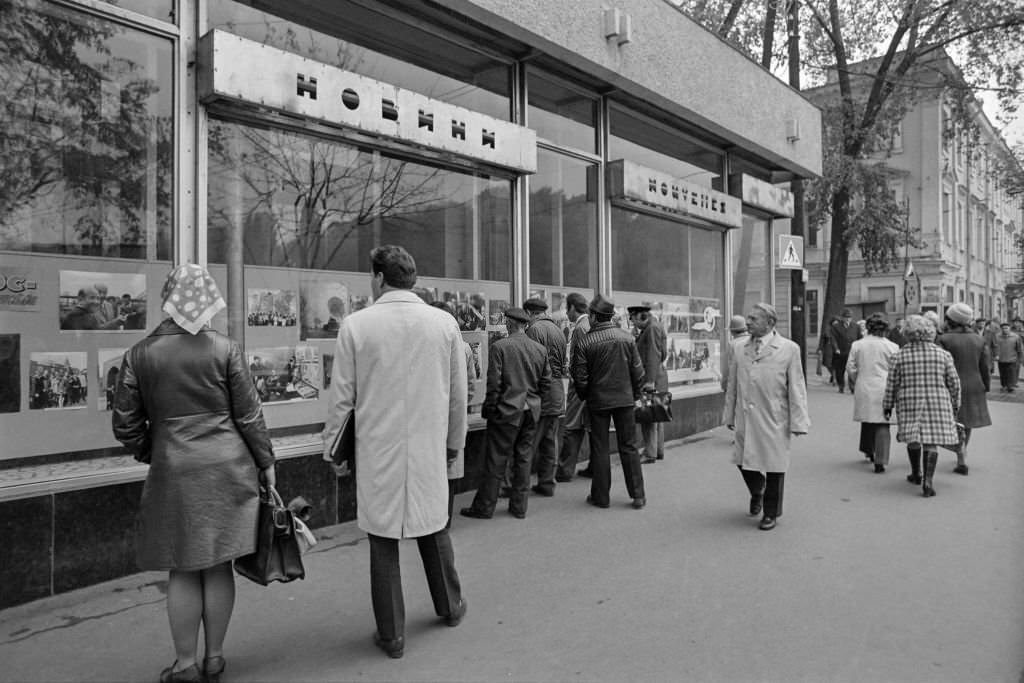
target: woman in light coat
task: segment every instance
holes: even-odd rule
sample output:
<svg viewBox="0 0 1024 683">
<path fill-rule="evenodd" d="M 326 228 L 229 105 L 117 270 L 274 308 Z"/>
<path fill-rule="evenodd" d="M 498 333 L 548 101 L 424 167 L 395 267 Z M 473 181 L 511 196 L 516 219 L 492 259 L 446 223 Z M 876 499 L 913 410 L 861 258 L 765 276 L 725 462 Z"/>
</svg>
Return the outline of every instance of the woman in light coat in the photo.
<svg viewBox="0 0 1024 683">
<path fill-rule="evenodd" d="M 937 446 L 957 443 L 957 433 L 954 417 L 960 405 L 960 383 L 953 360 L 949 353 L 934 344 L 936 330 L 932 322 L 920 315 L 911 315 L 906 320 L 907 344 L 894 356 L 887 380 L 883 405 L 883 416 L 888 420 L 895 409 L 898 427 L 897 439 L 907 444 L 912 472 L 907 478 L 910 483 L 921 484 L 924 497 L 934 496 L 933 479 L 938 457 Z M 923 453 L 924 477 L 920 476 Z"/>
<path fill-rule="evenodd" d="M 891 360 L 900 348 L 885 337 L 889 325 L 882 313 L 874 313 L 866 321 L 867 336 L 853 343 L 846 371 L 851 384 L 856 383 L 853 420 L 861 423 L 859 449 L 874 465 L 874 473 L 884 473 L 890 457 L 890 426 L 883 414 L 883 399 Z"/>
</svg>

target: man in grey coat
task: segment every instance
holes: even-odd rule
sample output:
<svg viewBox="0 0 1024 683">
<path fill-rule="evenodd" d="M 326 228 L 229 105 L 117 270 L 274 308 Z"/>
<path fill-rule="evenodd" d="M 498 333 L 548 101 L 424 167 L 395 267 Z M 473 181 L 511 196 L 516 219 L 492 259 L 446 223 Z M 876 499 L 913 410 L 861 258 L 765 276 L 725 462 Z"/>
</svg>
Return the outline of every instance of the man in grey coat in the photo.
<svg viewBox="0 0 1024 683">
<path fill-rule="evenodd" d="M 534 439 L 533 469 L 537 471 L 537 484 L 531 489 L 536 494 L 549 497 L 554 495 L 556 483 L 555 479 L 560 438 L 560 426 L 562 417 L 565 413 L 565 386 L 562 380 L 566 373 L 565 363 L 566 351 L 565 337 L 557 323 L 547 313 L 548 305 L 543 299 L 531 298 L 524 302 L 523 307 L 530 316 L 531 321 L 525 335 L 546 348 L 551 375 L 551 381 L 542 397 L 541 413 Z"/>
</svg>

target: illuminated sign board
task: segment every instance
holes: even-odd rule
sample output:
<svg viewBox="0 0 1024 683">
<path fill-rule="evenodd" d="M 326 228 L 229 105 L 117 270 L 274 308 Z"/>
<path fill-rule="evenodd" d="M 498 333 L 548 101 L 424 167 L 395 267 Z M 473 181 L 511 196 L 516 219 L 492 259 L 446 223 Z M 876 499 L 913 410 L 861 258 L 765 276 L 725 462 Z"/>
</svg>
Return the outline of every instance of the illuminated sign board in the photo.
<svg viewBox="0 0 1024 683">
<path fill-rule="evenodd" d="M 199 41 L 199 99 L 206 104 L 221 101 L 233 102 L 274 110 L 331 126 L 337 126 L 454 155 L 523 173 L 535 173 L 537 166 L 536 133 L 530 129 L 463 108 L 219 30 L 212 30 Z"/>
</svg>

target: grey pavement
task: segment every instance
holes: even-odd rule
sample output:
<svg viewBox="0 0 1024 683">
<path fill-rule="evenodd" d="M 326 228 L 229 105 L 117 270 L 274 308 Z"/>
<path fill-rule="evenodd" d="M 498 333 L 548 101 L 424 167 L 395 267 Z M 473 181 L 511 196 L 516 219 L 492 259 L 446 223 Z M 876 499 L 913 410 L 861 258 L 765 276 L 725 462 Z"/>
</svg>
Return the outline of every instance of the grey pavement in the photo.
<svg viewBox="0 0 1024 683">
<path fill-rule="evenodd" d="M 877 476 L 856 449 L 858 427 L 852 420 L 852 398 L 810 377 L 812 432 L 795 443 L 783 514 L 776 529 L 765 533 L 747 513 L 747 491 L 730 460 L 731 434 L 723 427 L 670 444 L 664 461 L 644 467 L 649 503 L 644 511 L 631 510 L 619 469 L 613 472 L 612 509 L 602 510 L 585 505 L 589 479 L 560 485 L 554 498 L 531 497 L 528 519 L 521 521 L 500 513 L 488 521 L 456 518 L 452 535 L 469 610 L 461 627 L 445 628 L 434 617 L 414 542 L 402 544 L 407 616 L 406 657 L 391 661 L 373 647 L 366 539 L 353 522 L 318 531 L 323 541 L 306 557 L 307 580 L 263 588 L 239 578 L 236 610 L 227 642 L 227 681 L 412 681 L 983 682 L 1024 683 L 1024 407 L 1016 401 L 991 401 L 994 426 L 974 432 L 968 477 L 953 474 L 954 454 L 941 453 L 935 498 L 926 499 L 908 482 L 905 448 L 894 442 L 890 471 Z M 163 604 L 164 574 L 145 573 L 0 612 L 0 681 L 151 681 L 174 659 Z M 469 504 L 469 492 L 455 504 Z"/>
</svg>

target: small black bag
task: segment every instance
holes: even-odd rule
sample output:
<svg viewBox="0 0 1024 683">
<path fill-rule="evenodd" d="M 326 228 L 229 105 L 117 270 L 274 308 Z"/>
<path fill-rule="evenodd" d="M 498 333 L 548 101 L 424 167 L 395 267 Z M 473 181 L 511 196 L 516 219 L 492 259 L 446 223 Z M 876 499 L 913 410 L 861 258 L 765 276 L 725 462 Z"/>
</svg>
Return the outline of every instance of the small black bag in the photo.
<svg viewBox="0 0 1024 683">
<path fill-rule="evenodd" d="M 305 573 L 292 510 L 286 507 L 275 488 L 261 486 L 258 522 L 256 551 L 249 555 L 241 557 L 235 560 L 234 566 L 237 573 L 255 582 L 265 586 L 274 581 L 287 582 L 297 579 L 305 579 Z"/>
<path fill-rule="evenodd" d="M 637 423 L 646 424 L 660 422 L 669 422 L 673 420 L 671 409 L 672 394 L 668 392 L 643 392 L 639 406 L 635 408 L 635 419 Z"/>
</svg>

